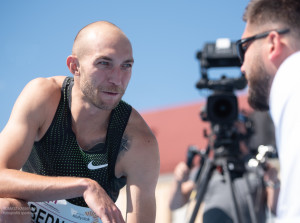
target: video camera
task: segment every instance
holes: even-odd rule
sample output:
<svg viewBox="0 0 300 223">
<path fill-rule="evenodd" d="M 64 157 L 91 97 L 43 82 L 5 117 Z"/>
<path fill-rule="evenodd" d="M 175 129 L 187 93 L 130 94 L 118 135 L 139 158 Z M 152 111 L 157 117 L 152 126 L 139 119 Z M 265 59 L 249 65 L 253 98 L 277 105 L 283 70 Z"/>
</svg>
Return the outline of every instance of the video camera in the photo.
<svg viewBox="0 0 300 223">
<path fill-rule="evenodd" d="M 247 81 L 243 73 L 237 78 L 230 78 L 223 74 L 220 79 L 214 80 L 209 78 L 208 71 L 211 68 L 215 68 L 234 67 L 238 68 L 241 66 L 236 49 L 235 42 L 232 42 L 228 39 L 219 39 L 214 43 L 206 43 L 202 51 L 197 52 L 197 58 L 200 62 L 201 66 L 201 79 L 197 82 L 196 87 L 199 89 L 208 89 L 214 92 L 207 98 L 207 102 L 205 108 L 201 113 L 201 117 L 203 121 L 209 121 L 211 124 L 213 133 L 216 136 L 214 142 L 214 148 L 222 147 L 229 151 L 230 153 L 235 155 L 239 153 L 238 143 L 241 136 L 238 130 L 234 127 L 234 123 L 239 117 L 239 111 L 237 98 L 233 91 L 243 89 L 247 86 Z"/>
<path fill-rule="evenodd" d="M 232 218 L 234 222 L 244 222 L 243 216 L 237 201 L 238 198 L 235 192 L 235 181 L 238 177 L 246 188 L 246 192 L 242 194 L 247 197 L 247 205 L 251 222 L 257 222 L 256 215 L 256 210 L 251 198 L 248 173 L 246 172 L 250 169 L 246 168 L 249 157 L 247 152 L 240 142 L 243 140 L 247 141 L 253 132 L 253 124 L 249 117 L 239 111 L 238 101 L 234 91 L 244 89 L 248 82 L 243 74 L 236 78 L 223 75 L 218 79 L 213 79 L 209 78 L 208 71 L 210 68 L 239 67 L 241 66 L 237 53 L 235 43 L 227 39 L 219 39 L 214 43 L 206 43 L 203 50 L 197 53 L 197 59 L 199 59 L 201 66 L 201 78 L 195 86 L 199 89 L 205 89 L 212 90 L 212 94 L 208 96 L 204 111 L 200 112 L 202 120 L 211 122 L 211 134 L 205 135 L 209 140 L 206 150 L 201 150 L 196 146 L 189 146 L 187 156 L 187 167 L 193 168 L 193 160 L 195 156 L 200 156 L 200 163 L 195 180 L 195 192 L 192 198 L 196 202 L 189 202 L 192 211 L 188 213 L 187 222 L 194 223 L 198 215 L 199 208 L 203 201 L 210 181 L 214 173 L 218 173 L 222 175 L 222 180 L 228 187 L 226 191 L 230 192 L 234 211 Z M 263 171 L 258 171 L 264 162 L 267 154 L 272 151 L 270 147 L 262 147 L 255 159 L 251 159 L 251 170 L 257 176 L 258 182 L 261 182 Z M 212 147 L 214 150 L 212 155 L 210 152 Z M 255 196 L 261 196 L 257 192 Z M 245 126 L 245 130 L 240 128 Z M 259 192 L 263 190 L 258 189 Z"/>
<path fill-rule="evenodd" d="M 205 121 L 209 121 L 215 124 L 230 124 L 236 120 L 238 116 L 238 106 L 237 99 L 233 92 L 236 90 L 240 90 L 246 87 L 247 81 L 243 74 L 238 78 L 229 78 L 224 75 L 220 80 L 210 80 L 208 76 L 208 69 L 212 68 L 227 67 L 241 67 L 240 61 L 238 57 L 236 49 L 235 42 L 232 42 L 228 39 L 219 39 L 214 43 L 209 43 L 205 44 L 203 50 L 197 53 L 197 59 L 199 59 L 201 66 L 201 79 L 197 82 L 196 87 L 199 89 L 210 89 L 215 92 L 207 98 L 206 112 L 203 114 L 202 119 Z"/>
</svg>

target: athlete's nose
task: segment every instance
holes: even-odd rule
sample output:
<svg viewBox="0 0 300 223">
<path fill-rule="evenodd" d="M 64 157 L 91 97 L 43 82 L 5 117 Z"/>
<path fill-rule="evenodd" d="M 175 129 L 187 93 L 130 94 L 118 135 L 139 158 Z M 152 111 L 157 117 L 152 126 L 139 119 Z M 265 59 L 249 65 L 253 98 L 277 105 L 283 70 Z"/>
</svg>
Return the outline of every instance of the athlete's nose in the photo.
<svg viewBox="0 0 300 223">
<path fill-rule="evenodd" d="M 120 68 L 114 68 L 113 70 L 112 68 L 111 74 L 110 72 L 108 79 L 109 77 L 109 82 L 114 84 L 115 85 L 119 86 L 120 85 L 121 85 L 122 76 L 122 72 Z"/>
</svg>

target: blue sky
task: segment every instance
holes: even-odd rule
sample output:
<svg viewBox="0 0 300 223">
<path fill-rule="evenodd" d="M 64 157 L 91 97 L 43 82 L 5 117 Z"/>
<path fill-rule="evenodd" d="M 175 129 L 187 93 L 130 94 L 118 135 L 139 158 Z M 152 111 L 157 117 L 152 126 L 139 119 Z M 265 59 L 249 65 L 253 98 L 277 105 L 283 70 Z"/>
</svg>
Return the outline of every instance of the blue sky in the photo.
<svg viewBox="0 0 300 223">
<path fill-rule="evenodd" d="M 197 51 L 201 50 L 206 42 L 213 42 L 218 38 L 229 38 L 233 40 L 239 39 L 243 31 L 245 24 L 242 20 L 243 11 L 248 1 L 242 0 L 189 0 L 185 1 L 169 0 L 130 0 L 126 1 L 76 0 L 25 0 L 9 0 L 0 2 L 0 96 L 1 107 L 0 112 L 0 131 L 4 128 L 16 99 L 28 81 L 37 77 L 46 77 L 58 75 L 70 75 L 66 65 L 66 58 L 70 54 L 74 37 L 82 27 L 92 22 L 100 20 L 106 20 L 114 23 L 122 29 L 132 42 L 135 61 L 132 78 L 124 98 L 128 102 L 141 112 L 196 102 L 203 99 L 203 94 L 194 87 L 200 76 L 199 63 L 195 56 Z"/>
</svg>

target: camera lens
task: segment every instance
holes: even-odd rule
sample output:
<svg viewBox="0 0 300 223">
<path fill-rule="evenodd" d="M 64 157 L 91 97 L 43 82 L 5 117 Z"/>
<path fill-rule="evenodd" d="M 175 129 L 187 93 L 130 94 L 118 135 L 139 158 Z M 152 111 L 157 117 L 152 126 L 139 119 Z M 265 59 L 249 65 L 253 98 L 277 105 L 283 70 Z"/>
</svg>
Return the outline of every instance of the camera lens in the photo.
<svg viewBox="0 0 300 223">
<path fill-rule="evenodd" d="M 208 97 L 207 104 L 207 112 L 208 120 L 214 123 L 218 123 L 221 124 L 226 123 L 230 123 L 234 122 L 237 118 L 238 112 L 238 108 L 237 99 L 235 95 L 231 93 L 225 92 L 218 92 Z"/>
<path fill-rule="evenodd" d="M 230 100 L 227 100 L 227 98 L 221 98 L 221 99 L 215 102 L 213 108 L 213 112 L 216 116 L 221 118 L 223 119 L 227 117 L 231 114 L 232 110 L 232 104 Z"/>
</svg>

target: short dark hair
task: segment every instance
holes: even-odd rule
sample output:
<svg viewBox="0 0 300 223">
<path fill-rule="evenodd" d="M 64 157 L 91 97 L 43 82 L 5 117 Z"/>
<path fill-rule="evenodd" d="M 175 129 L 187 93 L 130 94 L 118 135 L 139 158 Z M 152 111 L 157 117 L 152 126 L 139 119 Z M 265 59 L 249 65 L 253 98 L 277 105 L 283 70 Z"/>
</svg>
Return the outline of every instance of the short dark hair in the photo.
<svg viewBox="0 0 300 223">
<path fill-rule="evenodd" d="M 243 20 L 251 24 L 257 25 L 259 26 L 264 25 L 269 23 L 280 24 L 284 25 L 284 27 L 277 27 L 280 28 L 289 28 L 294 31 L 300 38 L 300 0 L 251 0 L 248 5 L 243 16 Z"/>
</svg>

